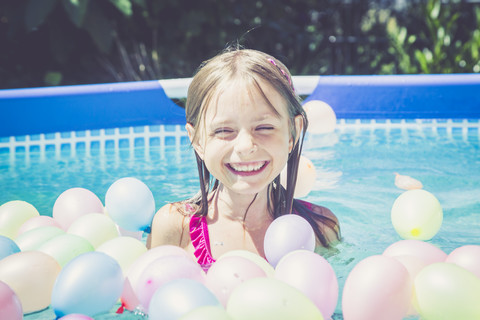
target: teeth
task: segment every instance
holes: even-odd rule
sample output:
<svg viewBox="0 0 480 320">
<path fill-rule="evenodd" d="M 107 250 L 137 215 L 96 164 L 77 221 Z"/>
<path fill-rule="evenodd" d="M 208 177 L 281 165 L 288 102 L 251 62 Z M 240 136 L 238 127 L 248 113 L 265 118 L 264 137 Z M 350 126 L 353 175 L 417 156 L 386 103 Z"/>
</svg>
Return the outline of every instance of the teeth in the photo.
<svg viewBox="0 0 480 320">
<path fill-rule="evenodd" d="M 242 172 L 249 172 L 256 171 L 263 167 L 265 163 L 266 162 L 257 162 L 259 163 L 255 163 L 246 165 L 242 165 L 230 163 L 230 165 L 234 170 Z"/>
</svg>

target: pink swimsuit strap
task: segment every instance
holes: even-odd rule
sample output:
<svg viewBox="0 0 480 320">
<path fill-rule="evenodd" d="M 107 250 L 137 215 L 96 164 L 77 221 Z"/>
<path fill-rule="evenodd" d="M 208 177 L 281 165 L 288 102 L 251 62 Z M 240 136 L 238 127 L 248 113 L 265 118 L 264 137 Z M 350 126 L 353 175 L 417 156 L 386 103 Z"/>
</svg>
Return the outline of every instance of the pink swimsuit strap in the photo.
<svg viewBox="0 0 480 320">
<path fill-rule="evenodd" d="M 189 225 L 190 233 L 191 240 L 194 248 L 194 254 L 197 259 L 197 261 L 206 271 L 215 261 L 211 254 L 210 247 L 210 243 L 207 222 L 205 216 L 192 215 L 190 221 Z"/>
</svg>

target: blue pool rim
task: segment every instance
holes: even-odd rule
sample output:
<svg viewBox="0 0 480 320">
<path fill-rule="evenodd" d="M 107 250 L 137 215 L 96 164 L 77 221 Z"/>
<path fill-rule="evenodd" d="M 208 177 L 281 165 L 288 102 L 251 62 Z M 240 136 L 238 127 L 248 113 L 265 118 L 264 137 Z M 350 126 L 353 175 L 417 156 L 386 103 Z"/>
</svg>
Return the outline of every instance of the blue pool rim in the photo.
<svg viewBox="0 0 480 320">
<path fill-rule="evenodd" d="M 164 124 L 174 125 L 185 124 L 184 109 L 176 105 L 165 91 L 161 81 L 138 81 L 117 83 L 21 89 L 0 90 L 0 137 L 27 135 L 45 133 Z M 480 74 L 449 74 L 447 75 L 384 75 L 362 76 L 318 76 L 294 77 L 294 83 L 299 93 L 307 96 L 305 102 L 312 100 L 322 100 L 331 105 L 339 119 L 480 119 Z M 309 81 L 308 90 L 298 89 L 297 84 L 306 79 Z M 186 79 L 187 85 L 191 79 Z"/>
</svg>

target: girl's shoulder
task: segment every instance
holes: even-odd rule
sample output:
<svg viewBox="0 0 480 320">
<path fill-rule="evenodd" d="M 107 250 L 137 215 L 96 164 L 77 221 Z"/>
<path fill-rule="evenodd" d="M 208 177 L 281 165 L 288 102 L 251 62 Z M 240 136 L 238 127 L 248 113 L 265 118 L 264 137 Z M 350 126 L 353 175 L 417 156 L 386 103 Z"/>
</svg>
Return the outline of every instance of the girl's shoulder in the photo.
<svg viewBox="0 0 480 320">
<path fill-rule="evenodd" d="M 189 242 L 185 242 L 189 238 L 183 236 L 186 230 L 188 230 L 190 217 L 197 211 L 194 207 L 185 203 L 184 201 L 179 201 L 181 202 L 168 203 L 161 207 L 154 216 L 151 228 L 151 247 L 162 245 L 170 244 L 183 247 Z"/>
</svg>

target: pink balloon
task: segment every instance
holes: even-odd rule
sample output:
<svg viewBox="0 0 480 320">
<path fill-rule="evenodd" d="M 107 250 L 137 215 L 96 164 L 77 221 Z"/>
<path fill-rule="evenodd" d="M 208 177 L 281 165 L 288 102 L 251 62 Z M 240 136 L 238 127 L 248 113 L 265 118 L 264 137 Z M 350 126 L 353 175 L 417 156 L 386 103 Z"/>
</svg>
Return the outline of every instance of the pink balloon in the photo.
<svg viewBox="0 0 480 320">
<path fill-rule="evenodd" d="M 338 295 L 339 291 L 338 282 L 334 270 L 327 260 L 318 254 L 305 250 L 300 250 L 289 253 L 280 260 L 275 269 L 275 278 L 276 278 L 298 289 L 306 295 L 319 309 L 325 319 L 330 319 L 334 312 L 338 301 Z"/>
<path fill-rule="evenodd" d="M 342 300 L 342 304 L 343 316 L 345 320 L 400 320 L 404 318 L 408 311 L 412 297 L 412 291 L 413 285 L 407 270 L 400 262 L 393 258 L 381 255 L 375 255 L 366 258 L 358 263 L 349 274 L 344 285 Z"/>
<path fill-rule="evenodd" d="M 465 245 L 455 249 L 449 254 L 445 260 L 445 262 L 453 263 L 468 270 L 473 273 L 480 278 L 480 245 Z"/>
<path fill-rule="evenodd" d="M 19 229 L 17 235 L 17 237 L 27 231 L 32 230 L 39 227 L 48 226 L 52 226 L 60 228 L 62 228 L 62 227 L 58 221 L 53 218 L 49 216 L 40 215 L 35 217 L 31 218 L 24 223 L 22 225 Z"/>
<path fill-rule="evenodd" d="M 23 319 L 23 312 L 21 303 L 19 299 L 15 293 L 7 284 L 0 280 L 0 319 L 19 320 Z"/>
<path fill-rule="evenodd" d="M 401 240 L 394 243 L 388 247 L 383 253 L 383 255 L 391 257 L 403 255 L 412 255 L 418 257 L 428 265 L 429 264 L 437 262 L 444 262 L 447 256 L 447 254 L 437 247 L 430 243 L 419 240 L 409 239 L 411 240 Z"/>
<path fill-rule="evenodd" d="M 100 199 L 91 191 L 83 188 L 72 188 L 63 192 L 56 200 L 53 209 L 53 218 L 59 222 L 64 230 L 68 230 L 69 227 L 74 220 L 83 215 L 91 213 L 103 213 L 104 211 L 103 205 Z"/>
<path fill-rule="evenodd" d="M 153 295 L 158 288 L 169 281 L 182 278 L 192 279 L 204 283 L 205 281 L 205 274 L 201 266 L 191 259 L 181 255 L 160 257 L 149 264 L 142 273 L 134 289 L 143 309 L 148 310 L 150 301 Z"/>
<path fill-rule="evenodd" d="M 424 261 L 424 260 L 416 256 L 410 255 L 400 255 L 398 256 L 394 256 L 392 257 L 404 265 L 408 272 L 413 282 L 417 275 L 425 266 L 429 265 Z M 418 311 L 415 309 L 414 302 L 412 296 L 412 302 L 406 315 L 418 315 Z"/>
<path fill-rule="evenodd" d="M 246 258 L 235 256 L 227 256 L 215 262 L 210 268 L 207 274 L 205 285 L 212 291 L 223 306 L 226 306 L 229 297 L 233 290 L 239 285 L 248 279 L 267 276 L 264 270 L 254 262 Z"/>
</svg>

